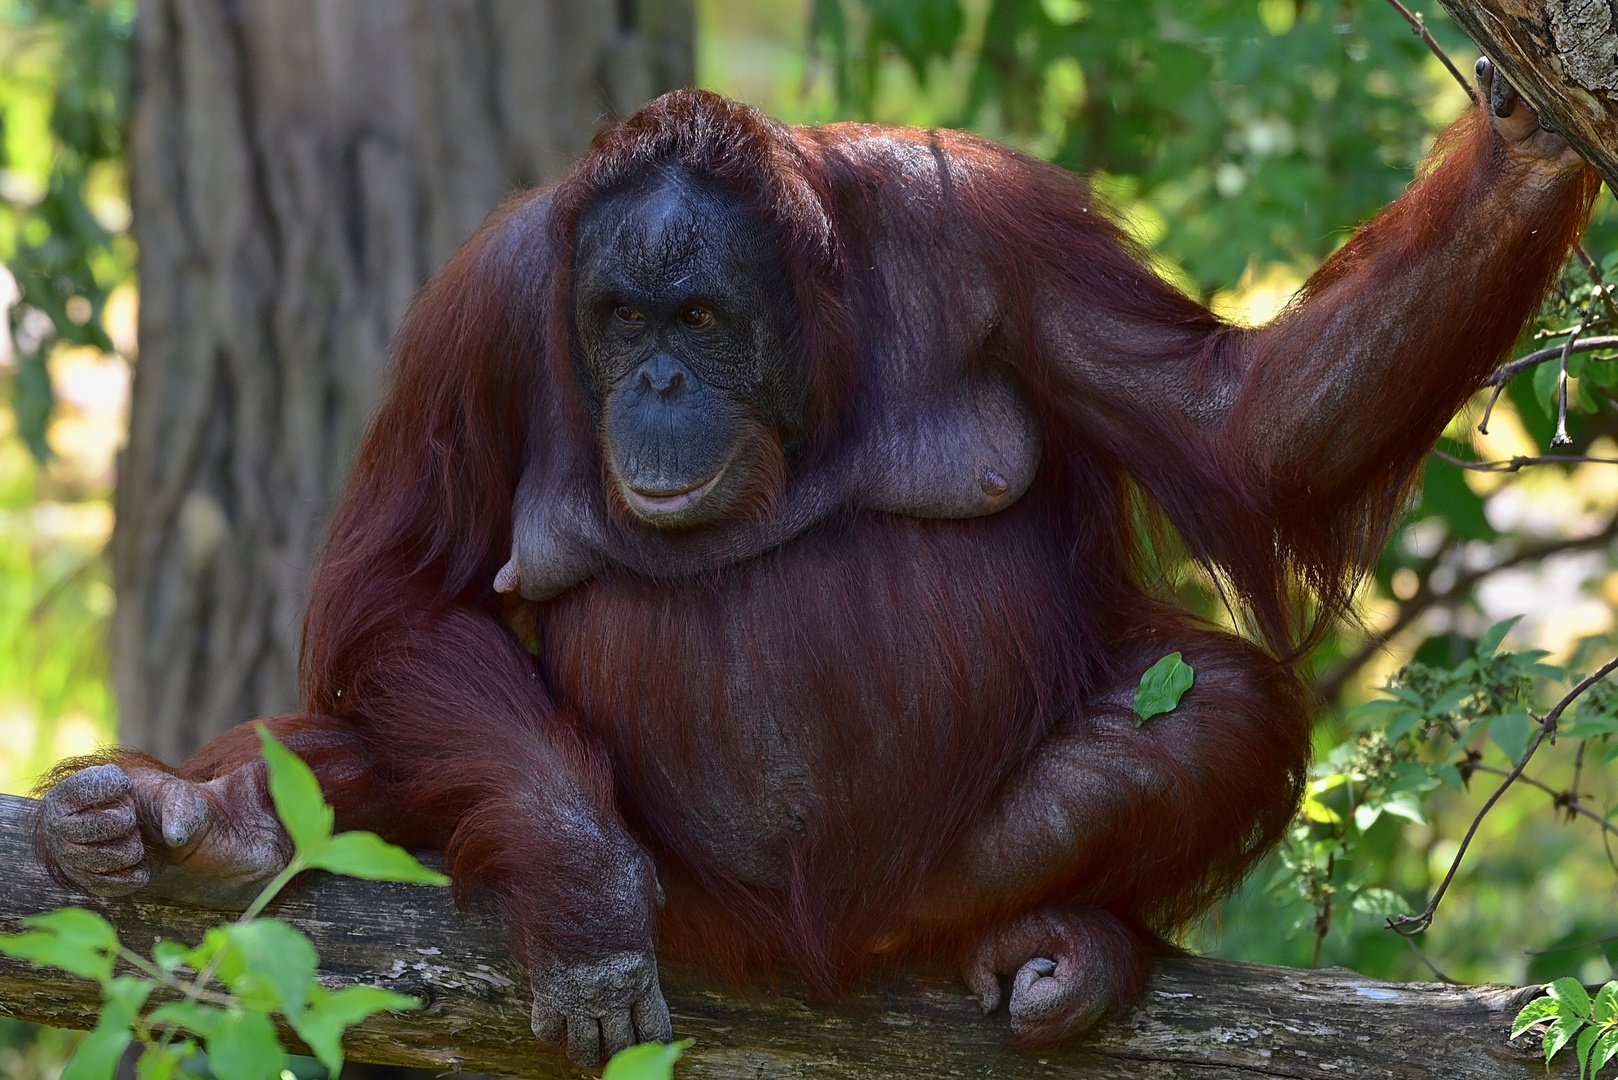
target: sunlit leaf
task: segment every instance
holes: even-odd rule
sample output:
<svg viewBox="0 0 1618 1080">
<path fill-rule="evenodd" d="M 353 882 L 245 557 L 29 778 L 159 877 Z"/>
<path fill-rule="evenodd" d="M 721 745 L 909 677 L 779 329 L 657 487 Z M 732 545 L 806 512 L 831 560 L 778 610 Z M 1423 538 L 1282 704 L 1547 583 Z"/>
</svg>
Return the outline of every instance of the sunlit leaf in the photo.
<svg viewBox="0 0 1618 1080">
<path fill-rule="evenodd" d="M 1618 981 L 1608 981 L 1598 991 L 1592 1003 L 1591 1018 L 1595 1023 L 1605 1025 L 1618 1021 Z"/>
<path fill-rule="evenodd" d="M 76 975 L 106 984 L 112 978 L 113 952 L 119 945 L 116 930 L 103 917 L 82 908 L 68 907 L 28 917 L 22 921 L 30 930 L 14 935 L 0 935 L 0 951 L 15 958 L 28 960 L 36 966 L 55 966 Z"/>
<path fill-rule="evenodd" d="M 655 1043 L 645 1043 L 627 1048 L 614 1055 L 605 1068 L 602 1080 L 670 1080 L 675 1063 L 680 1059 L 693 1040 L 687 1039 L 667 1044 Z"/>
<path fill-rule="evenodd" d="M 333 837 L 319 853 L 310 858 L 309 866 L 364 879 L 397 881 L 433 885 L 447 885 L 450 880 L 447 876 L 424 867 L 406 850 L 383 840 L 374 833 L 362 831 L 349 831 Z"/>
<path fill-rule="evenodd" d="M 165 1024 L 181 1027 L 207 1039 L 217 1030 L 220 1022 L 225 1013 L 223 1009 L 194 1002 L 176 1001 L 161 1004 L 153 1009 L 146 1020 L 150 1026 Z"/>
<path fill-rule="evenodd" d="M 1540 997 L 1530 1002 L 1519 1011 L 1511 1027 L 1511 1037 L 1515 1037 L 1534 1024 L 1560 1015 L 1561 1003 L 1553 997 Z"/>
<path fill-rule="evenodd" d="M 219 975 L 236 993 L 248 995 L 259 985 L 273 991 L 267 1005 L 291 1016 L 303 1009 L 318 962 L 315 948 L 302 933 L 276 919 L 262 918 L 227 926 L 225 931 L 234 947 L 228 952 L 229 963 L 220 963 Z"/>
<path fill-rule="evenodd" d="M 1575 1017 L 1565 1015 L 1558 1018 L 1546 1031 L 1543 1044 L 1544 1058 L 1548 1067 L 1551 1060 L 1558 1051 L 1576 1036 L 1577 1032 L 1584 1026 L 1584 1021 Z"/>
<path fill-rule="evenodd" d="M 1570 977 L 1563 977 L 1554 981 L 1547 987 L 1548 993 L 1562 1005 L 1561 1016 L 1568 1017 L 1588 1018 L 1591 1011 L 1591 1001 L 1585 989 L 1579 981 Z"/>
<path fill-rule="evenodd" d="M 1593 1025 L 1587 1025 L 1578 1034 L 1575 1045 L 1576 1058 L 1578 1062 L 1580 1080 L 1584 1080 L 1587 1072 L 1587 1067 L 1591 1054 L 1591 1050 L 1602 1034 L 1601 1028 Z"/>
<path fill-rule="evenodd" d="M 196 1053 L 196 1042 L 186 1039 L 166 1046 L 146 1045 L 136 1067 L 136 1080 L 173 1080 L 180 1072 L 180 1065 Z"/>
<path fill-rule="evenodd" d="M 1599 1071 L 1618 1051 L 1618 1029 L 1609 1028 L 1603 1032 L 1593 1048 L 1590 1064 L 1592 1073 Z"/>
<path fill-rule="evenodd" d="M 138 1012 L 155 985 L 150 980 L 131 976 L 122 976 L 109 980 L 104 989 L 102 1010 L 95 1028 L 81 1041 L 61 1075 L 61 1080 L 109 1080 L 114 1074 L 121 1058 L 132 1037 L 132 1027 Z"/>
<path fill-rule="evenodd" d="M 420 1008 L 420 1000 L 377 987 L 363 985 L 351 986 L 332 993 L 317 985 L 311 987 L 308 1006 L 302 1013 L 290 1018 L 295 1030 L 332 1074 L 336 1075 L 342 1067 L 344 1059 L 341 1048 L 342 1033 L 349 1027 L 380 1011 L 401 1011 Z"/>
<path fill-rule="evenodd" d="M 267 1015 L 259 1011 L 230 1009 L 220 1016 L 206 1045 L 210 1070 L 218 1080 L 277 1080 L 287 1063 L 286 1054 Z"/>
<path fill-rule="evenodd" d="M 317 780 L 309 766 L 280 743 L 262 723 L 258 729 L 268 770 L 268 786 L 279 817 L 293 841 L 297 854 L 309 858 L 323 848 L 331 836 L 334 822 L 334 812 L 324 799 Z"/>
</svg>

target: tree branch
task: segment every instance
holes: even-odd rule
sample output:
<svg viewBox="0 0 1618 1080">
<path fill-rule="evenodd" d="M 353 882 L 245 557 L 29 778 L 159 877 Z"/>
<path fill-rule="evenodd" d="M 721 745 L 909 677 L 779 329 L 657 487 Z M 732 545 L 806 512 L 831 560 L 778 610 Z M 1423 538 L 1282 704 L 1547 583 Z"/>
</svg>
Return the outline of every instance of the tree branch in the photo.
<svg viewBox="0 0 1618 1080">
<path fill-rule="evenodd" d="M 1450 885 L 1481 823 L 1505 793 L 1520 777 L 1544 740 L 1555 733 L 1558 721 L 1567 708 L 1580 696 L 1618 668 L 1617 657 L 1577 684 L 1543 717 L 1529 711 L 1540 723 L 1522 758 L 1504 778 L 1499 786 L 1477 813 L 1459 846 L 1443 879 L 1424 910 L 1417 915 L 1389 917 L 1387 927 L 1405 935 L 1420 933 L 1430 926 L 1437 908 Z"/>
<path fill-rule="evenodd" d="M 864 982 L 839 1006 L 815 1005 L 789 980 L 747 991 L 718 987 L 667 965 L 662 973 L 677 1036 L 695 1038 L 680 1075 L 707 1078 L 799 1077 L 856 1080 L 990 1076 L 1012 1080 L 1055 1077 L 1233 1080 L 1353 1077 L 1444 1077 L 1456 1080 L 1527 1080 L 1544 1076 L 1531 1036 L 1507 1043 L 1510 1019 L 1539 989 L 1386 983 L 1340 969 L 1309 971 L 1200 959 L 1170 959 L 1159 962 L 1142 1007 L 1125 1022 L 1107 1025 L 1080 1046 L 1027 1053 L 1008 1049 L 1005 1013 L 984 1017 L 960 981 L 946 972 L 885 977 Z M 364 981 L 418 996 L 427 1003 L 423 1011 L 377 1015 L 349 1033 L 344 1046 L 350 1060 L 480 1071 L 551 1080 L 580 1074 L 532 1039 L 526 983 L 503 948 L 501 926 L 489 907 L 457 914 L 446 890 L 309 874 L 268 910 L 310 936 L 321 953 L 320 981 L 332 988 Z M 158 936 L 194 943 L 222 914 L 144 897 L 106 901 L 72 893 L 55 884 L 31 853 L 30 833 L 36 802 L 0 795 L 0 865 L 6 866 L 6 886 L 0 894 L 0 931 L 15 931 L 26 915 L 74 903 L 100 911 L 117 925 L 127 946 L 144 953 Z M 0 1011 L 21 1019 L 80 1029 L 91 1025 L 99 1003 L 93 983 L 0 956 Z"/>
<path fill-rule="evenodd" d="M 1333 667 L 1315 682 L 1315 692 L 1322 702 L 1334 701 L 1348 681 L 1395 637 L 1431 608 L 1459 601 L 1482 580 L 1499 571 L 1561 553 L 1604 547 L 1618 536 L 1618 516 L 1614 516 L 1599 532 L 1589 536 L 1539 541 L 1525 544 L 1494 564 L 1458 575 L 1447 589 L 1436 591 L 1430 587 L 1430 572 L 1436 568 L 1443 549 L 1420 572 L 1421 586 L 1409 599 L 1401 601 L 1392 623 L 1365 642 L 1352 654 Z"/>
</svg>

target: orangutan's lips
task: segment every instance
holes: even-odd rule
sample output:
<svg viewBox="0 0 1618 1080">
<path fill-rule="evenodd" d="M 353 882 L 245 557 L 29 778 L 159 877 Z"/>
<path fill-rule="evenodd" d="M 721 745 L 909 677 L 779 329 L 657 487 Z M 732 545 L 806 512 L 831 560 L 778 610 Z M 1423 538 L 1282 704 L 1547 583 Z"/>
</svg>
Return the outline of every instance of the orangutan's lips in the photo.
<svg viewBox="0 0 1618 1080">
<path fill-rule="evenodd" d="M 697 503 L 714 489 L 730 464 L 728 459 L 711 477 L 697 485 L 682 491 L 653 493 L 639 491 L 624 483 L 621 488 L 625 500 L 636 512 L 649 517 L 666 516 L 684 509 Z"/>
</svg>

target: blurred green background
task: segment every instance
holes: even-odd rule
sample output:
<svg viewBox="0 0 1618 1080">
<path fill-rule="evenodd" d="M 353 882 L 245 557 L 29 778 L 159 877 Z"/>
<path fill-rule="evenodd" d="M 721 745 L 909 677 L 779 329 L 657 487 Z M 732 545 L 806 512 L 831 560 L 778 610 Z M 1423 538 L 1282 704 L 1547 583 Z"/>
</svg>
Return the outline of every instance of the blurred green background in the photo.
<svg viewBox="0 0 1618 1080">
<path fill-rule="evenodd" d="M 1264 321 L 1355 225 L 1400 193 L 1439 130 L 1467 107 L 1466 94 L 1383 0 L 699 0 L 699 82 L 795 124 L 850 119 L 969 127 L 1089 174 L 1169 278 L 1234 320 Z M 0 0 L 0 264 L 0 299 L 13 333 L 0 336 L 0 374 L 13 407 L 0 414 L 0 787 L 21 794 L 53 760 L 116 739 L 105 635 L 113 600 L 106 557 L 116 450 L 122 440 L 135 347 L 136 298 L 120 127 L 127 108 L 131 3 L 126 0 Z M 1438 463 L 1363 594 L 1360 622 L 1331 638 L 1312 660 L 1332 698 L 1320 714 L 1317 744 L 1324 752 L 1350 735 L 1347 712 L 1411 656 L 1448 663 L 1499 618 L 1523 614 L 1507 645 L 1548 649 L 1551 662 L 1587 671 L 1612 652 L 1618 584 L 1612 544 L 1584 542 L 1618 512 L 1618 467 L 1588 463 L 1496 476 Z M 1487 820 L 1434 927 L 1414 949 L 1370 911 L 1339 912 L 1317 958 L 1379 976 L 1521 983 L 1572 974 L 1588 982 L 1610 978 L 1617 874 L 1598 830 L 1561 817 L 1545 792 L 1519 788 Z M 1423 822 L 1385 814 L 1368 832 L 1354 867 L 1357 887 L 1391 890 L 1409 911 L 1422 906 L 1486 790 L 1435 794 Z M 1193 948 L 1237 959 L 1308 966 L 1315 958 L 1314 908 L 1267 865 L 1192 936 Z M 1488 437 L 1458 419 L 1448 449 L 1491 460 L 1544 452 L 1551 431 L 1550 388 L 1544 379 L 1520 379 L 1497 407 Z M 1577 379 L 1572 427 L 1576 453 L 1614 457 L 1618 408 L 1592 379 Z M 0 1041 L 0 1076 L 46 1076 L 61 1063 L 58 1035 Z M 1564 328 L 1589 290 L 1575 266 L 1539 326 Z M 1618 246 L 1618 218 L 1605 191 L 1586 245 L 1600 262 Z M 1466 72 L 1477 54 L 1431 2 L 1423 13 Z M 1579 775 L 1588 805 L 1612 806 L 1612 770 L 1592 760 Z M 1547 754 L 1549 772 L 1572 769 L 1567 745 Z M 1363 649 L 1398 621 L 1386 648 Z M 1208 600 L 1190 573 L 1186 595 Z"/>
</svg>

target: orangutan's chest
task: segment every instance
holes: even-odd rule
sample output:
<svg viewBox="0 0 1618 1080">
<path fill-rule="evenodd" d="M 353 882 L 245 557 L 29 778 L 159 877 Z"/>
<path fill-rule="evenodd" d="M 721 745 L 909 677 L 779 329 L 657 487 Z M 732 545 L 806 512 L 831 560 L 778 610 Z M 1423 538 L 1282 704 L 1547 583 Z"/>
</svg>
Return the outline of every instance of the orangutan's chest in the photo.
<svg viewBox="0 0 1618 1080">
<path fill-rule="evenodd" d="M 543 608 L 540 653 L 552 691 L 607 746 L 630 815 L 656 823 L 745 880 L 777 885 L 790 851 L 832 842 L 858 819 L 880 819 L 875 835 L 910 830 L 918 808 L 943 804 L 929 797 L 1004 767 L 1023 747 L 1048 695 L 1039 674 L 1063 624 L 1028 543 L 984 544 L 984 522 L 944 523 L 882 518 L 807 539 L 711 579 L 671 583 L 605 576 Z"/>
</svg>

